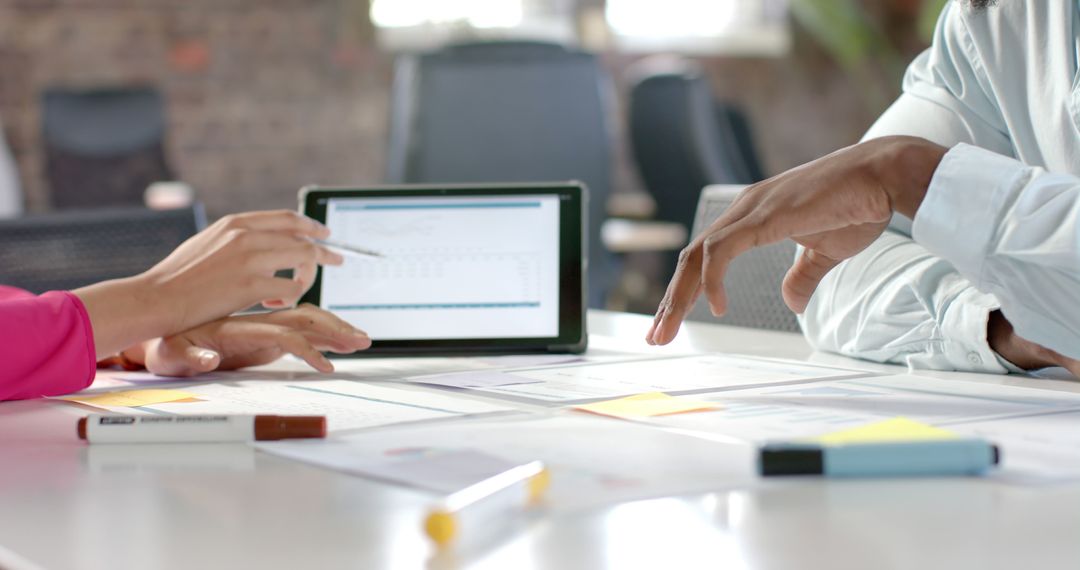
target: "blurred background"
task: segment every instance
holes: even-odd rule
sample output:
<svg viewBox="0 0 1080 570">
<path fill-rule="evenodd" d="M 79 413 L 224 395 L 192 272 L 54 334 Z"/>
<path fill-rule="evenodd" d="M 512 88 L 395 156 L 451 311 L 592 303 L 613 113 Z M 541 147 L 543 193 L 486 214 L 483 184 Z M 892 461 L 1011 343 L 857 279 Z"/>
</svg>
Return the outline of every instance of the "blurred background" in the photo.
<svg viewBox="0 0 1080 570">
<path fill-rule="evenodd" d="M 747 184 L 854 143 L 898 93 L 904 66 L 928 44 L 942 0 L 240 0 L 1 0 L 0 16 L 0 213 L 22 233 L 0 233 L 0 248 L 9 252 L 34 218 L 65 226 L 97 216 L 117 226 L 101 209 L 193 207 L 193 228 L 233 211 L 296 207 L 296 190 L 304 184 L 357 185 L 396 182 L 579 178 L 587 181 L 601 204 L 592 217 L 596 266 L 590 305 L 649 312 L 656 306 L 705 184 Z M 479 153 L 471 157 L 443 146 L 464 146 Z M 497 142 L 492 149 L 470 141 Z"/>
</svg>

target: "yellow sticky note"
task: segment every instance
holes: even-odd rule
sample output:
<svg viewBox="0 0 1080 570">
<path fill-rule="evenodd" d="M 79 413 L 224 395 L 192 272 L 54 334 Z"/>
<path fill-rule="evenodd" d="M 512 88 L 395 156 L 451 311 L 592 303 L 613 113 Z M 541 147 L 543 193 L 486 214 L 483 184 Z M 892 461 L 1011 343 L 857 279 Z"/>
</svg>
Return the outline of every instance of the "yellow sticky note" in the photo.
<svg viewBox="0 0 1080 570">
<path fill-rule="evenodd" d="M 575 406 L 573 408 L 593 413 L 624 418 L 638 418 L 717 409 L 720 407 L 714 403 L 671 396 L 660 392 L 653 392 L 600 402 Z"/>
<path fill-rule="evenodd" d="M 177 390 L 161 389 L 142 389 L 90 395 L 67 397 L 63 399 L 98 407 L 135 407 L 198 398 L 193 394 Z"/>
<path fill-rule="evenodd" d="M 901 417 L 890 419 L 832 433 L 813 439 L 815 441 L 827 444 L 842 444 L 893 441 L 908 441 L 919 440 L 948 439 L 958 437 L 953 432 Z"/>
</svg>

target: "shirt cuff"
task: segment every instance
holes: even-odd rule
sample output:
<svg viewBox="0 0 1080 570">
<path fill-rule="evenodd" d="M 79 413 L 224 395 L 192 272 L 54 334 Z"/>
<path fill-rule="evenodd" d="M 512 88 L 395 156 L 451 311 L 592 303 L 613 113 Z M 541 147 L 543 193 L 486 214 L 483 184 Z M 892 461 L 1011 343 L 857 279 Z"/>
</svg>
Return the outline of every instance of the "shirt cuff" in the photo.
<svg viewBox="0 0 1080 570">
<path fill-rule="evenodd" d="M 84 339 L 86 352 L 86 373 L 78 375 L 72 374 L 73 380 L 77 381 L 76 387 L 68 391 L 79 391 L 91 386 L 96 376 L 97 366 L 96 349 L 91 321 L 84 305 L 80 298 L 72 292 L 66 291 L 57 292 L 66 297 L 71 304 L 75 307 Z"/>
<path fill-rule="evenodd" d="M 958 271 L 978 288 L 984 290 L 982 276 L 983 265 L 994 240 L 995 230 L 1011 190 L 1028 174 L 1028 167 L 1016 160 L 976 147 L 961 143 L 947 152 L 935 172 L 925 197 L 913 222 L 913 239 L 932 253 L 950 262 Z"/>
<path fill-rule="evenodd" d="M 945 340 L 943 346 L 944 355 L 955 370 L 972 372 L 1005 374 L 1010 371 L 1002 362 L 996 352 L 991 349 L 987 337 L 989 316 L 991 312 L 999 309 L 999 302 L 993 295 L 981 292 L 971 287 L 966 287 L 948 306 L 942 316 L 940 324 L 942 336 Z"/>
</svg>

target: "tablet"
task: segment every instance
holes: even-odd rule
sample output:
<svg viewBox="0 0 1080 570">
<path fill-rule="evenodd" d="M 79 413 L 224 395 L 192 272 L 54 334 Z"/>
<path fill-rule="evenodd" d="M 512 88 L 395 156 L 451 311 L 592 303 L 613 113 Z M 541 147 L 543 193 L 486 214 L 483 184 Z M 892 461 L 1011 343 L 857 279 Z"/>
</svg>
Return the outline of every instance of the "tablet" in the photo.
<svg viewBox="0 0 1080 570">
<path fill-rule="evenodd" d="M 372 335 L 373 347 L 348 356 L 364 356 L 409 353 L 448 354 L 467 352 L 581 352 L 586 348 L 584 215 L 587 189 L 579 182 L 481 185 L 408 185 L 355 188 L 305 187 L 300 192 L 300 211 L 330 227 L 331 241 L 377 253 L 379 256 L 349 255 L 340 267 L 320 267 L 313 285 L 301 300 L 325 309 Z"/>
</svg>

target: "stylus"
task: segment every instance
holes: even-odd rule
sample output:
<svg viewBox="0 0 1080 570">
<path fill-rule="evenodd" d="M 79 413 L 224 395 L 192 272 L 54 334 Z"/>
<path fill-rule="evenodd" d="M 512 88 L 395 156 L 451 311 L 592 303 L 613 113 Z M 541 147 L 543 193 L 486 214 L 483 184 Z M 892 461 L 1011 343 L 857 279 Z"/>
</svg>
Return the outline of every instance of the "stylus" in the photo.
<svg viewBox="0 0 1080 570">
<path fill-rule="evenodd" d="M 312 242 L 334 249 L 341 250 L 342 252 L 369 257 L 385 257 L 383 254 L 375 251 L 333 241 L 321 239 L 313 239 Z"/>
</svg>

